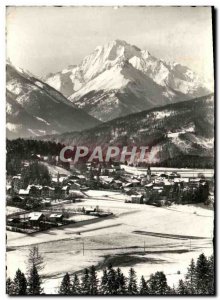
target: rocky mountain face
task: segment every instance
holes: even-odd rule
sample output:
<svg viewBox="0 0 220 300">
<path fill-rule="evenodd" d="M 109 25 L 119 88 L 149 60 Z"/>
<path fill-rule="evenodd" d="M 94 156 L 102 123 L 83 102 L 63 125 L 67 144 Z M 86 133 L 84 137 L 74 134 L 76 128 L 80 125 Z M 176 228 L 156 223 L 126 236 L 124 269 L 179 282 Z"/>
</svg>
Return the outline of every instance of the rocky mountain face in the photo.
<svg viewBox="0 0 220 300">
<path fill-rule="evenodd" d="M 7 138 L 11 138 L 37 136 L 56 133 L 61 133 L 72 130 L 80 131 L 84 129 L 90 128 L 100 123 L 100 122 L 82 110 L 78 108 L 68 100 L 59 92 L 47 84 L 36 78 L 33 75 L 16 68 L 10 64 L 7 64 L 6 83 L 6 94 L 7 132 Z"/>
<path fill-rule="evenodd" d="M 102 121 L 108 121 L 112 119 L 148 109 L 186 100 L 206 95 L 210 93 L 195 73 L 186 67 L 176 63 L 168 63 L 153 56 L 147 50 L 141 50 L 135 46 L 129 44 L 124 41 L 116 40 L 98 47 L 77 66 L 71 66 L 61 72 L 54 74 L 49 74 L 45 79 L 48 84 L 59 91 L 78 107 L 83 109 L 91 115 Z"/>
<path fill-rule="evenodd" d="M 167 105 L 163 107 L 156 108 L 113 120 L 102 124 L 93 129 L 86 130 L 80 133 L 75 132 L 58 135 L 44 137 L 44 139 L 62 143 L 68 145 L 80 145 L 89 147 L 91 149 L 98 145 L 104 149 L 110 145 L 122 147 L 125 146 L 131 147 L 132 146 L 149 146 L 149 154 L 150 164 L 158 163 L 164 166 L 195 167 L 212 167 L 214 154 L 214 97 L 212 93 L 211 95 L 184 102 Z"/>
</svg>

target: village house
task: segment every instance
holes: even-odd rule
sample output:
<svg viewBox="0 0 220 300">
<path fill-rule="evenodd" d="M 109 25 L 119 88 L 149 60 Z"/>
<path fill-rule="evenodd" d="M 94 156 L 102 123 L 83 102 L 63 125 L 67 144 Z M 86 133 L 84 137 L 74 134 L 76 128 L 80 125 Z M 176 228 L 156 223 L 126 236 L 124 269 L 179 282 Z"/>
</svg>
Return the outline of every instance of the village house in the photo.
<svg viewBox="0 0 220 300">
<path fill-rule="evenodd" d="M 63 197 L 67 197 L 69 194 L 70 187 L 69 186 L 65 186 L 61 188 L 61 196 Z"/>
<path fill-rule="evenodd" d="M 41 193 L 42 187 L 43 186 L 33 185 L 29 185 L 27 188 L 28 191 L 29 189 L 29 196 L 34 197 L 39 197 Z"/>
<path fill-rule="evenodd" d="M 24 197 L 28 197 L 29 195 L 29 189 L 20 189 L 18 193 L 19 196 Z"/>
<path fill-rule="evenodd" d="M 109 176 L 100 176 L 99 178 L 102 183 L 105 184 L 111 184 L 114 180 L 114 178 Z"/>
<path fill-rule="evenodd" d="M 20 189 L 22 185 L 21 175 L 16 175 L 18 176 L 13 176 L 12 178 L 11 185 L 14 192 L 19 192 Z"/>
<path fill-rule="evenodd" d="M 134 185 L 130 182 L 126 183 L 125 184 L 124 182 L 123 187 L 126 191 L 127 188 L 132 188 L 133 186 Z"/>
<path fill-rule="evenodd" d="M 113 188 L 117 189 L 122 187 L 123 182 L 120 180 L 114 180 L 111 185 L 112 185 Z"/>
<path fill-rule="evenodd" d="M 132 179 L 131 182 L 133 187 L 141 186 L 140 185 L 140 180 L 136 179 Z"/>
<path fill-rule="evenodd" d="M 149 182 L 148 178 L 144 176 L 144 177 L 141 178 L 141 185 L 144 186 Z"/>
<path fill-rule="evenodd" d="M 43 186 L 41 190 L 41 197 L 47 198 L 48 197 L 54 197 L 55 193 L 55 188 L 53 188 L 49 186 Z"/>
<path fill-rule="evenodd" d="M 10 225 L 15 226 L 19 224 L 21 220 L 19 216 L 14 216 L 16 217 L 8 218 L 7 221 L 7 225 Z"/>
<path fill-rule="evenodd" d="M 86 208 L 84 208 L 84 213 L 88 215 L 94 213 L 96 211 L 95 208 L 90 208 L 92 209 Z"/>
<path fill-rule="evenodd" d="M 176 173 L 177 172 L 173 172 L 168 175 L 168 179 L 180 178 L 181 177 L 180 174 Z"/>
<path fill-rule="evenodd" d="M 25 198 L 17 195 L 16 195 L 12 197 L 12 201 L 15 203 L 21 203 L 24 199 Z"/>
<path fill-rule="evenodd" d="M 57 183 L 61 183 L 69 178 L 68 177 L 66 174 L 61 174 L 58 172 L 56 176 L 53 176 L 51 180 L 53 181 L 51 182 Z"/>
<path fill-rule="evenodd" d="M 12 195 L 12 186 L 8 184 L 6 186 L 6 194 L 8 195 Z"/>
<path fill-rule="evenodd" d="M 79 190 L 71 190 L 70 188 L 69 193 L 69 195 L 73 197 L 74 198 L 84 198 L 84 194 Z"/>
<path fill-rule="evenodd" d="M 80 190 L 81 186 L 79 183 L 71 181 L 71 182 L 68 183 L 69 189 L 74 190 Z"/>
<path fill-rule="evenodd" d="M 41 159 L 41 155 L 39 154 L 31 154 L 31 159 L 34 160 L 40 161 Z"/>
<path fill-rule="evenodd" d="M 33 226 L 39 226 L 40 224 L 40 222 L 44 222 L 46 219 L 45 215 L 43 213 L 39 212 L 32 212 L 31 214 L 30 212 L 28 219 L 29 219 L 29 223 Z"/>
<path fill-rule="evenodd" d="M 49 221 L 58 223 L 62 223 L 64 217 L 63 214 L 60 214 L 54 213 L 50 215 L 48 219 L 49 219 Z"/>
<path fill-rule="evenodd" d="M 143 204 L 143 202 L 144 196 L 139 194 L 137 195 L 131 195 L 131 201 L 132 203 Z"/>
</svg>

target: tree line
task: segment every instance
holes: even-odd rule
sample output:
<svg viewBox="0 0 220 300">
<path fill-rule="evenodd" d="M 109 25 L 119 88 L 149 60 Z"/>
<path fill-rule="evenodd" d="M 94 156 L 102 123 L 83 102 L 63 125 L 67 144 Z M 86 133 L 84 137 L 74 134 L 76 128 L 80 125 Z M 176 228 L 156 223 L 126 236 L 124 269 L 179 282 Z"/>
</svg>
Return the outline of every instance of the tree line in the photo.
<svg viewBox="0 0 220 300">
<path fill-rule="evenodd" d="M 192 259 L 184 279 L 180 279 L 178 285 L 171 287 L 168 285 L 166 275 L 162 272 L 152 273 L 147 281 L 142 275 L 139 282 L 137 279 L 137 275 L 134 269 L 130 268 L 128 276 L 125 276 L 120 268 L 114 268 L 111 264 L 106 268 L 102 270 L 102 275 L 99 279 L 95 266 L 84 269 L 82 276 L 75 274 L 72 276 L 67 272 L 63 277 L 57 293 L 61 295 L 176 295 L 215 295 L 214 262 L 214 256 L 206 257 L 203 253 L 195 261 Z M 41 277 L 39 273 L 44 267 L 42 258 L 38 251 L 38 247 L 34 247 L 30 252 L 28 262 L 29 268 L 27 277 L 18 269 L 13 280 L 11 278 L 7 278 L 6 285 L 6 292 L 10 295 L 38 295 L 43 294 L 42 281 Z"/>
<path fill-rule="evenodd" d="M 54 157 L 59 156 L 61 149 L 65 146 L 62 144 L 49 141 L 27 140 L 20 138 L 15 140 L 6 140 L 6 148 L 7 152 L 6 159 L 6 165 L 7 175 L 13 176 L 18 174 L 22 172 L 23 165 L 22 162 L 24 160 L 35 160 L 33 159 L 36 155 L 47 156 L 48 158 L 48 162 L 55 165 Z"/>
</svg>

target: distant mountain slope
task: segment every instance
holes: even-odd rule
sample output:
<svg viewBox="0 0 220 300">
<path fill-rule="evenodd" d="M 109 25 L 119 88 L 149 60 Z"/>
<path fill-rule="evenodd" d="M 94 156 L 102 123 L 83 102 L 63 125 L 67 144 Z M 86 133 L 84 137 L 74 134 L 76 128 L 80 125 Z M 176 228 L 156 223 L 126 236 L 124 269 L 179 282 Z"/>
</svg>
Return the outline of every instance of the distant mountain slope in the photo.
<svg viewBox="0 0 220 300">
<path fill-rule="evenodd" d="M 109 145 L 120 146 L 149 146 L 151 154 L 157 152 L 157 158 L 161 164 L 169 162 L 173 165 L 181 164 L 184 166 L 200 166 L 213 165 L 214 149 L 214 95 L 210 95 L 189 101 L 167 105 L 163 107 L 153 109 L 113 120 L 102 124 L 92 129 L 84 131 L 80 133 L 74 132 L 51 136 L 45 138 L 56 142 L 60 142 L 67 145 L 80 145 L 87 146 L 91 148 L 98 145 L 104 148 Z M 155 163 L 153 160 L 151 163 Z"/>
<path fill-rule="evenodd" d="M 7 87 L 6 95 L 7 101 L 6 105 L 7 121 L 7 137 L 10 138 L 37 136 L 46 134 L 59 133 L 71 130 L 75 130 L 80 131 L 84 129 L 90 128 L 100 123 L 100 122 L 80 109 L 76 107 L 60 93 L 48 85 L 24 71 L 16 68 L 9 64 L 7 66 L 6 89 Z"/>
<path fill-rule="evenodd" d="M 61 92 L 80 108 L 82 108 L 91 115 L 102 121 L 107 121 L 122 116 L 171 103 L 182 101 L 206 95 L 210 93 L 195 73 L 186 67 L 176 63 L 167 63 L 151 55 L 148 51 L 140 49 L 123 41 L 116 40 L 96 48 L 94 52 L 84 58 L 80 65 L 76 66 L 71 66 L 64 70 L 55 74 L 49 74 L 45 79 L 47 83 Z"/>
</svg>

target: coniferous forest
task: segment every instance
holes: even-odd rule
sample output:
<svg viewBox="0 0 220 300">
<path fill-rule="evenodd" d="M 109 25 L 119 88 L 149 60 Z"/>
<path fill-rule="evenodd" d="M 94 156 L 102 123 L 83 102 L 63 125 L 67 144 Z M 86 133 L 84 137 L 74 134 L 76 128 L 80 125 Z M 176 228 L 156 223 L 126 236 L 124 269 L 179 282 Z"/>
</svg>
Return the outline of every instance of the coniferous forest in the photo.
<svg viewBox="0 0 220 300">
<path fill-rule="evenodd" d="M 96 270 L 95 265 L 85 269 L 80 275 L 66 273 L 63 277 L 59 287 L 57 293 L 61 295 L 215 295 L 215 283 L 214 260 L 213 255 L 207 258 L 204 254 L 200 254 L 196 261 L 192 259 L 190 264 L 183 279 L 179 280 L 178 284 L 172 287 L 168 285 L 166 275 L 159 271 L 153 274 L 148 278 L 142 276 L 138 279 L 134 268 L 130 268 L 128 275 L 126 277 L 120 268 L 115 268 L 111 265 L 102 270 L 102 274 L 100 277 L 100 270 Z M 7 278 L 6 285 L 6 292 L 10 295 L 41 295 L 45 294 L 42 285 L 43 280 L 39 274 L 43 267 L 43 260 L 36 247 L 30 251 L 28 262 L 28 271 L 25 275 L 19 268 L 16 273 L 14 279 Z"/>
</svg>

